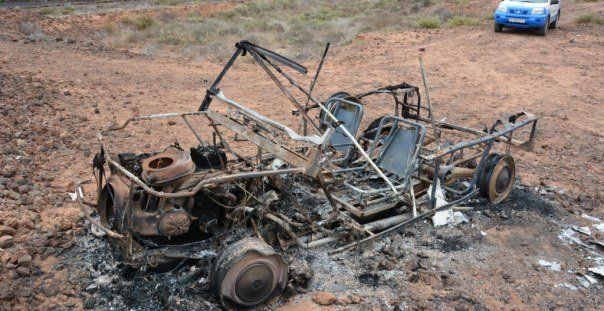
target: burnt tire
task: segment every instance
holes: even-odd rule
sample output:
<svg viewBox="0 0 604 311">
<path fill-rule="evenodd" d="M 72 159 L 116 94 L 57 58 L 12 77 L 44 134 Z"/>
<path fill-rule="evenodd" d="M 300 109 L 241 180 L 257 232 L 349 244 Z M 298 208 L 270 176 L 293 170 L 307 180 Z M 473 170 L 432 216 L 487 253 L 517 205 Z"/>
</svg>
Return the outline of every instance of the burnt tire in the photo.
<svg viewBox="0 0 604 311">
<path fill-rule="evenodd" d="M 212 288 L 221 304 L 226 307 L 243 308 L 250 308 L 263 303 L 281 294 L 287 284 L 288 276 L 288 267 L 282 257 L 273 250 L 271 246 L 256 238 L 246 238 L 230 245 L 225 248 L 218 258 L 212 271 L 211 282 Z"/>
<path fill-rule="evenodd" d="M 99 196 L 97 204 L 97 213 L 99 214 L 100 222 L 102 225 L 109 229 L 116 229 L 117 225 L 117 214 L 118 212 L 115 205 L 116 204 L 114 199 L 115 197 L 113 187 L 110 185 L 105 185 L 102 190 Z"/>
<path fill-rule="evenodd" d="M 499 203 L 506 199 L 513 188 L 515 177 L 515 163 L 513 159 L 510 155 L 493 154 L 488 155 L 478 177 L 477 183 L 479 187 L 480 194 L 492 203 Z"/>
</svg>

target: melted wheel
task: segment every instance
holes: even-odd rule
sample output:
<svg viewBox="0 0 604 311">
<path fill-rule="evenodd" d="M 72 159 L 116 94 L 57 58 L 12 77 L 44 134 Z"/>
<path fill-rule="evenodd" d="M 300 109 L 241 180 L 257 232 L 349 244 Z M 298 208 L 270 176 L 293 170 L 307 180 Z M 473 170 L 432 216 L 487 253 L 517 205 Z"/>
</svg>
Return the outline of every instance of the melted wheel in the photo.
<svg viewBox="0 0 604 311">
<path fill-rule="evenodd" d="M 287 283 L 288 267 L 279 254 L 275 253 L 269 245 L 256 238 L 247 238 L 228 246 L 218 258 L 213 271 L 212 284 L 221 303 L 226 306 L 232 305 L 242 307 L 254 307 L 281 293 Z"/>
<path fill-rule="evenodd" d="M 494 153 L 488 156 L 485 164 L 479 177 L 479 185 L 481 194 L 491 202 L 494 203 L 499 203 L 506 199 L 511 191 L 512 190 L 515 178 L 515 163 L 513 159 L 510 155 L 502 155 Z"/>
</svg>

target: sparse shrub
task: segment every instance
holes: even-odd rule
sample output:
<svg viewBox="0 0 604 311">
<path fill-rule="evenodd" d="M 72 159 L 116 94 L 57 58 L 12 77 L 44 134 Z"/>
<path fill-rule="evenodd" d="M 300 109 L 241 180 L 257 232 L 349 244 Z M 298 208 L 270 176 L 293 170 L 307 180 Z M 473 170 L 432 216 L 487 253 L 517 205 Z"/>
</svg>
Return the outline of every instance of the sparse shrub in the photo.
<svg viewBox="0 0 604 311">
<path fill-rule="evenodd" d="M 48 15 L 52 14 L 54 10 L 51 8 L 45 7 L 40 10 L 40 14 L 44 15 Z"/>
<path fill-rule="evenodd" d="M 441 21 L 446 21 L 453 17 L 454 14 L 448 9 L 443 7 L 438 7 L 432 11 L 432 14 L 437 16 L 439 17 Z"/>
<path fill-rule="evenodd" d="M 172 45 L 180 45 L 186 42 L 187 41 L 182 35 L 174 33 L 168 33 L 164 34 L 160 34 L 158 41 L 161 43 Z"/>
<path fill-rule="evenodd" d="M 181 3 L 181 1 L 179 0 L 155 0 L 154 3 L 158 5 L 177 5 Z"/>
<path fill-rule="evenodd" d="M 454 17 L 450 19 L 447 23 L 448 27 L 469 26 L 476 26 L 481 24 L 479 20 L 475 18 L 466 16 L 454 16 Z"/>
<path fill-rule="evenodd" d="M 244 39 L 252 39 L 255 43 L 275 48 L 280 52 L 293 57 L 307 57 L 320 53 L 327 41 L 337 46 L 350 43 L 362 32 L 378 31 L 387 32 L 409 28 L 439 28 L 455 15 L 450 10 L 441 6 L 430 11 L 426 17 L 421 18 L 418 12 L 426 12 L 424 8 L 442 0 L 358 0 L 354 1 L 290 0 L 250 0 L 237 3 L 233 8 L 208 14 L 190 12 L 185 15 L 162 13 L 150 16 L 141 15 L 123 19 L 120 23 L 130 27 L 121 27 L 119 21 L 117 34 L 110 36 L 112 27 L 107 25 L 105 43 L 127 48 L 136 44 L 137 48 L 153 47 L 153 51 L 169 50 L 185 57 L 203 57 L 209 55 L 214 58 L 228 57 L 235 42 Z M 151 0 L 166 3 L 180 0 Z M 475 23 L 464 19 L 463 24 Z"/>
<path fill-rule="evenodd" d="M 51 15 L 55 16 L 66 15 L 73 13 L 76 9 L 72 6 L 63 6 L 65 7 L 57 8 L 53 8 L 47 7 L 40 10 L 40 14 L 45 15 Z"/>
<path fill-rule="evenodd" d="M 576 18 L 575 22 L 578 24 L 591 24 L 604 25 L 604 18 L 593 12 L 588 13 L 584 14 Z"/>
<path fill-rule="evenodd" d="M 30 40 L 36 41 L 41 40 L 45 40 L 47 37 L 37 23 L 30 22 L 20 23 L 19 27 L 21 31 L 22 32 L 26 35 L 27 35 Z"/>
<path fill-rule="evenodd" d="M 109 33 L 115 33 L 117 31 L 117 27 L 115 23 L 113 22 L 106 22 L 102 27 L 102 29 Z"/>
<path fill-rule="evenodd" d="M 428 29 L 433 29 L 440 28 L 441 26 L 441 22 L 439 18 L 437 17 L 422 17 L 417 20 L 417 25 L 419 28 Z"/>
<path fill-rule="evenodd" d="M 66 6 L 62 8 L 61 9 L 60 11 L 63 15 L 67 15 L 72 13 L 76 11 L 75 7 L 71 6 Z"/>
<path fill-rule="evenodd" d="M 156 23 L 155 19 L 152 16 L 148 15 L 141 15 L 132 20 L 129 20 L 129 23 L 134 26 L 137 30 L 144 30 L 152 26 Z"/>
<path fill-rule="evenodd" d="M 470 2 L 470 0 L 455 0 L 455 4 L 458 5 L 462 5 L 467 6 Z"/>
</svg>

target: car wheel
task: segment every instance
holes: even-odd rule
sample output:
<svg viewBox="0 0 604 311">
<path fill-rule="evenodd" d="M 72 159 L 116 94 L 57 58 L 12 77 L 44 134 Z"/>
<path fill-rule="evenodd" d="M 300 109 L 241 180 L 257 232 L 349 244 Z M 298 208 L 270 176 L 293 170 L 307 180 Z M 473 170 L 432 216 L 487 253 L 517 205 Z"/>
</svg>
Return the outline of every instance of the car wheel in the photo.
<svg viewBox="0 0 604 311">
<path fill-rule="evenodd" d="M 503 26 L 501 24 L 495 23 L 494 24 L 494 31 L 497 32 L 502 32 Z"/>
<path fill-rule="evenodd" d="M 274 297 L 279 296 L 286 286 L 288 279 L 288 267 L 281 255 L 275 252 L 271 246 L 256 238 L 247 238 L 238 241 L 226 247 L 216 261 L 211 276 L 211 284 L 221 303 L 227 310 L 235 309 L 250 308 L 263 303 Z"/>
<path fill-rule="evenodd" d="M 507 198 L 513 187 L 516 175 L 515 166 L 515 162 L 510 155 L 502 155 L 497 153 L 493 153 L 486 158 L 478 178 L 478 184 L 481 195 L 486 198 L 492 203 L 499 203 Z"/>
<path fill-rule="evenodd" d="M 561 12 L 558 12 L 558 14 L 554 22 L 552 22 L 549 26 L 550 29 L 557 29 L 557 25 L 560 17 Z"/>
<path fill-rule="evenodd" d="M 549 17 L 548 20 L 542 27 L 538 29 L 537 34 L 540 36 L 546 36 L 549 24 Z"/>
</svg>

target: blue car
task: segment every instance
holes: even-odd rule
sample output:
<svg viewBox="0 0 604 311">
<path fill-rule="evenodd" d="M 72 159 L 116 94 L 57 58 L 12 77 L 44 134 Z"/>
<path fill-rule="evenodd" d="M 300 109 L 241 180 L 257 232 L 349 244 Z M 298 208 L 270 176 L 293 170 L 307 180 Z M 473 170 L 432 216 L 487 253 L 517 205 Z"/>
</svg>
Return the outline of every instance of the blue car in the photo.
<svg viewBox="0 0 604 311">
<path fill-rule="evenodd" d="M 536 29 L 539 36 L 545 36 L 549 29 L 553 29 L 557 28 L 558 23 L 560 16 L 560 0 L 504 0 L 498 6 L 494 14 L 494 32 L 501 32 L 504 27 L 524 29 Z"/>
</svg>

